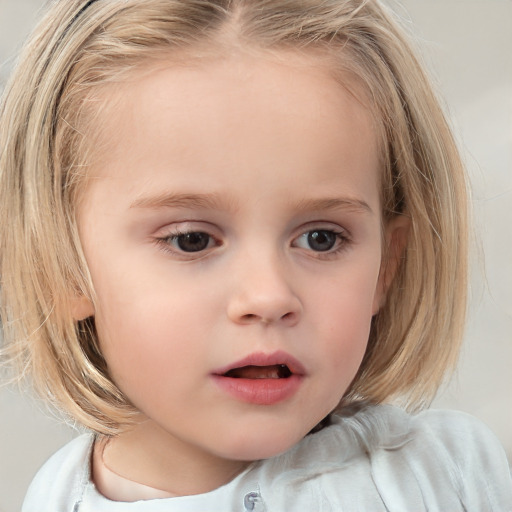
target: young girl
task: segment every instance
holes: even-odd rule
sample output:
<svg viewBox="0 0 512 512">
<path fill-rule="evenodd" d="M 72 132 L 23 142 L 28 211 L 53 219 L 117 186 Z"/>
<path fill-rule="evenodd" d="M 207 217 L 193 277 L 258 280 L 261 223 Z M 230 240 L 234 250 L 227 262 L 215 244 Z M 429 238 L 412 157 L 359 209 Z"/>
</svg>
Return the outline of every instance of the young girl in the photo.
<svg viewBox="0 0 512 512">
<path fill-rule="evenodd" d="M 495 438 L 477 421 L 460 413 L 417 411 L 431 399 L 447 370 L 455 364 L 464 319 L 466 278 L 466 211 L 464 174 L 451 134 L 423 73 L 391 14 L 375 0 L 62 0 L 54 3 L 27 46 L 5 96 L 0 114 L 1 307 L 5 345 L 13 362 L 29 374 L 42 394 L 90 430 L 55 454 L 37 474 L 25 499 L 23 512 L 222 511 L 512 511 L 512 484 L 505 456 Z M 415 414 L 384 403 L 398 400 Z"/>
</svg>

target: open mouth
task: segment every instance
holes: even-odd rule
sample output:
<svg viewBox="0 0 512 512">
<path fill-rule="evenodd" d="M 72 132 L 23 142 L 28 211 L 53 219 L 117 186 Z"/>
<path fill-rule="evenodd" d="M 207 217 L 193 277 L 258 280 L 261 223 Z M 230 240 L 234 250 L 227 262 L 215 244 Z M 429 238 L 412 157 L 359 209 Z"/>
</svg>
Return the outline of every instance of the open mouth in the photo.
<svg viewBox="0 0 512 512">
<path fill-rule="evenodd" d="M 294 357 L 283 351 L 277 351 L 269 354 L 256 352 L 213 372 L 212 376 L 215 383 L 228 395 L 238 401 L 258 405 L 274 405 L 288 400 L 296 394 L 302 386 L 307 374 L 305 367 Z"/>
<path fill-rule="evenodd" d="M 231 369 L 223 374 L 224 377 L 239 379 L 285 379 L 291 377 L 293 373 L 286 364 L 274 364 L 276 365 L 259 366 L 253 365 L 249 365 Z"/>
</svg>

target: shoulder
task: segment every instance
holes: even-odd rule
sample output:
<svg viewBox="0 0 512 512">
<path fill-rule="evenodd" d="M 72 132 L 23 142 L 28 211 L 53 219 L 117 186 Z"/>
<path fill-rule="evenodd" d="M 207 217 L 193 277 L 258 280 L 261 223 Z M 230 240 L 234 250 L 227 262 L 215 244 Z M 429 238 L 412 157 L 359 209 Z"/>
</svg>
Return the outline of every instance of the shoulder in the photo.
<svg viewBox="0 0 512 512">
<path fill-rule="evenodd" d="M 416 493 L 417 501 L 432 502 L 428 510 L 442 510 L 442 506 L 464 507 L 463 510 L 512 511 L 512 480 L 508 463 L 503 449 L 496 437 L 482 422 L 465 413 L 453 411 L 428 410 L 412 416 L 395 407 L 379 406 L 365 409 L 352 417 L 352 428 L 357 428 L 362 442 L 370 455 L 373 479 L 384 495 L 393 501 L 407 482 L 408 493 Z"/>
<path fill-rule="evenodd" d="M 512 512 L 512 480 L 504 452 L 496 438 L 481 422 L 466 414 L 448 411 L 427 411 L 414 415 L 392 406 L 367 406 L 345 411 L 338 415 L 333 415 L 331 424 L 316 433 L 307 436 L 291 450 L 258 466 L 258 481 L 263 494 L 271 496 L 274 510 L 337 510 L 344 509 L 351 510 L 435 512 Z"/>
<path fill-rule="evenodd" d="M 429 443 L 435 450 L 440 460 L 445 460 L 450 465 L 452 479 L 457 482 L 460 492 L 466 496 L 469 503 L 481 503 L 481 510 L 512 511 L 512 479 L 508 462 L 503 448 L 494 434 L 484 423 L 470 415 L 461 412 L 433 410 L 421 413 L 415 417 L 415 426 L 418 431 L 424 431 Z"/>
<path fill-rule="evenodd" d="M 40 469 L 30 485 L 22 507 L 22 512 L 67 512 L 72 510 L 75 503 L 79 500 L 85 486 L 89 482 L 90 464 L 90 458 L 94 437 L 89 434 L 84 434 L 75 439 L 56 452 Z"/>
<path fill-rule="evenodd" d="M 411 443 L 424 445 L 427 441 L 429 453 L 433 449 L 465 459 L 468 455 L 481 457 L 490 451 L 503 454 L 503 450 L 497 438 L 486 425 L 475 417 L 461 411 L 429 409 L 416 414 L 411 414 L 398 407 L 386 405 L 364 407 L 352 414 L 349 411 L 346 415 L 335 416 L 334 423 L 353 431 L 364 445 L 369 449 L 381 448 L 390 449 L 407 446 Z M 467 454 L 470 447 L 474 448 L 471 454 Z"/>
<path fill-rule="evenodd" d="M 494 463 L 501 463 L 504 468 L 508 466 L 503 448 L 493 432 L 482 422 L 473 416 L 459 411 L 437 410 L 427 410 L 412 417 L 412 425 L 413 431 L 418 437 L 431 440 L 439 452 L 439 456 L 443 455 L 454 460 L 458 467 L 473 468 L 476 461 L 481 469 Z"/>
</svg>

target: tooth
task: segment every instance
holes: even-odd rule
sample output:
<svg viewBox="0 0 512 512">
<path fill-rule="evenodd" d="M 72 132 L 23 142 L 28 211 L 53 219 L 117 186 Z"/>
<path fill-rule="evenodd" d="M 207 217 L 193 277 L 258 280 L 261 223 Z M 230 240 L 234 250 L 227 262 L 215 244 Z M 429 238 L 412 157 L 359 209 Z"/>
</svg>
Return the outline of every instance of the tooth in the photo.
<svg viewBox="0 0 512 512">
<path fill-rule="evenodd" d="M 285 364 L 279 364 L 281 365 L 263 366 L 259 367 L 250 365 L 245 367 L 235 368 L 227 372 L 226 376 L 233 378 L 258 379 L 271 379 L 288 378 L 293 374 Z"/>
</svg>

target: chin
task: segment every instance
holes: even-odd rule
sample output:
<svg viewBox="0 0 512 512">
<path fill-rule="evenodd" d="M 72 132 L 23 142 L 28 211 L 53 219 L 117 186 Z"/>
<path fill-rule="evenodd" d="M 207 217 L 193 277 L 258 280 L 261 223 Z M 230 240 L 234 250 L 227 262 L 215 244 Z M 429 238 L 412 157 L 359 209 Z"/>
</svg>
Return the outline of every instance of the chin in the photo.
<svg viewBox="0 0 512 512">
<path fill-rule="evenodd" d="M 271 458 L 287 451 L 303 439 L 310 429 L 303 431 L 297 428 L 292 430 L 285 427 L 267 426 L 260 429 L 245 430 L 238 435 L 236 433 L 228 436 L 221 455 L 226 458 L 233 460 L 246 461 L 251 461 Z M 216 449 L 220 448 L 219 444 Z"/>
</svg>

